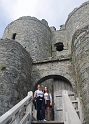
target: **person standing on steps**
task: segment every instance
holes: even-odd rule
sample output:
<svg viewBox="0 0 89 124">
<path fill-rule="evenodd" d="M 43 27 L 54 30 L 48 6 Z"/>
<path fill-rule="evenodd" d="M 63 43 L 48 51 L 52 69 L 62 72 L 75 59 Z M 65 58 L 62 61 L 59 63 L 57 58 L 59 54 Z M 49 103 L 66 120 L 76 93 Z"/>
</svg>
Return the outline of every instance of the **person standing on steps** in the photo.
<svg viewBox="0 0 89 124">
<path fill-rule="evenodd" d="M 41 89 L 41 85 L 39 83 L 37 86 L 37 89 L 34 93 L 34 98 L 36 98 L 37 112 L 37 120 L 39 121 L 44 120 L 42 121 L 46 121 L 45 118 L 45 103 L 44 94 Z"/>
<path fill-rule="evenodd" d="M 49 121 L 50 119 L 50 108 L 52 105 L 52 97 L 50 91 L 49 93 L 48 87 L 46 87 L 44 88 L 44 92 L 45 104 L 46 108 L 45 112 L 47 120 Z"/>
</svg>

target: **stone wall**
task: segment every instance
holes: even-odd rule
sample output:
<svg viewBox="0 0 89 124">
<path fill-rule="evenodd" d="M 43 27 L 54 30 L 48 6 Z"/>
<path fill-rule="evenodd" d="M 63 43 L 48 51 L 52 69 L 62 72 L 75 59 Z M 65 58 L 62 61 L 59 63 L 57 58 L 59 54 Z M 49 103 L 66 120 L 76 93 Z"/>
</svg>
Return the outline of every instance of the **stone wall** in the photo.
<svg viewBox="0 0 89 124">
<path fill-rule="evenodd" d="M 51 36 L 52 34 L 47 22 L 43 19 L 41 21 L 37 19 L 34 17 L 26 16 L 28 17 L 22 17 L 14 21 L 6 27 L 3 37 L 4 38 L 14 39 L 13 38 L 16 40 L 29 52 L 31 56 L 34 61 L 36 60 L 49 59 L 47 58 L 51 56 Z M 16 36 L 13 37 L 14 33 Z"/>
<path fill-rule="evenodd" d="M 79 97 L 83 98 L 82 99 L 84 112 L 85 118 L 87 120 L 87 124 L 89 123 L 89 25 L 81 29 L 76 31 L 73 37 L 72 47 L 73 57 L 73 61 L 75 69 L 75 73 L 76 79 L 75 78 L 77 85 L 77 90 Z"/>
<path fill-rule="evenodd" d="M 53 77 L 57 75 L 60 76 L 64 77 L 65 78 L 70 81 L 74 90 L 75 93 L 76 91 L 76 86 L 75 84 L 73 75 L 74 75 L 72 70 L 72 66 L 71 62 L 72 64 L 70 57 L 68 59 L 68 57 L 65 59 L 60 59 L 57 61 L 53 60 L 55 61 L 52 60 L 48 61 L 44 62 L 46 61 L 35 63 L 37 62 L 33 63 L 32 70 L 32 81 L 33 87 L 38 83 L 42 83 L 44 81 L 48 79 L 52 79 Z M 67 59 L 69 60 L 66 60 Z"/>
<path fill-rule="evenodd" d="M 19 43 L 14 40 L 4 39 L 0 39 L 0 115 L 2 115 L 4 113 L 17 103 L 26 96 L 28 91 L 30 91 L 31 87 L 31 72 L 32 64 L 31 66 L 32 60 L 29 54 Z"/>
<path fill-rule="evenodd" d="M 74 71 L 75 81 L 75 86 L 78 86 L 76 87 L 78 98 L 79 96 L 81 100 L 82 98 L 82 104 L 84 115 L 86 117 L 84 117 L 87 124 L 89 123 L 89 1 L 88 1 L 84 3 L 79 7 L 74 9 L 69 15 L 67 20 L 65 24 L 65 29 L 61 29 L 58 31 L 52 29 L 52 30 L 54 34 L 54 39 L 57 43 L 58 41 L 60 42 L 62 41 L 67 44 L 68 51 L 67 49 L 66 54 L 64 51 L 66 50 L 60 51 L 62 52 L 57 53 L 57 50 L 55 56 L 57 55 L 59 56 L 69 54 L 71 54 L 72 58 L 71 60 L 74 66 L 74 68 L 72 68 L 72 71 Z M 64 36 L 63 41 L 62 38 L 63 36 Z M 53 53 L 55 50 L 54 48 L 54 50 Z M 71 53 L 72 50 L 72 55 Z M 60 37 L 61 35 L 62 37 Z M 66 70 L 66 67 L 65 68 Z"/>
<path fill-rule="evenodd" d="M 1 111 L 0 109 L 1 114 L 6 111 L 10 108 L 26 95 L 28 90 L 30 90 L 30 85 L 32 90 L 37 84 L 54 78 L 54 76 L 59 76 L 67 79 L 72 85 L 74 92 L 78 94 L 77 95 L 82 101 L 83 110 L 85 118 L 86 123 L 89 124 L 89 1 L 87 1 L 78 8 L 75 8 L 69 15 L 67 20 L 65 24 L 61 26 L 60 30 L 56 31 L 57 30 L 53 27 L 49 28 L 48 24 L 44 19 L 42 20 L 41 21 L 33 17 L 22 17 L 9 24 L 6 28 L 3 37 L 4 40 L 0 40 L 0 95 L 1 101 L 0 105 Z M 64 50 L 58 52 L 54 46 L 54 44 L 60 42 L 64 43 Z M 32 57 L 33 61 L 32 70 L 32 75 L 31 72 L 31 59 Z M 30 77 L 31 79 L 31 83 L 33 84 L 30 84 Z M 15 40 L 8 40 L 10 39 L 14 39 Z M 5 38 L 9 38 L 9 39 L 5 39 Z M 15 42 L 18 41 L 19 43 Z"/>
<path fill-rule="evenodd" d="M 71 45 L 72 37 L 76 30 L 77 31 L 79 29 L 84 27 L 89 24 L 89 15 L 88 17 L 89 13 L 89 1 L 84 3 L 80 6 L 81 7 L 76 8 L 70 13 L 66 22 L 65 25 L 67 32 L 66 37 L 68 42 L 68 46 L 70 47 L 71 50 Z"/>
<path fill-rule="evenodd" d="M 62 25 L 60 30 L 56 30 L 55 28 L 51 27 L 52 33 L 53 34 L 52 37 L 53 35 L 52 40 L 52 57 L 55 58 L 58 56 L 62 56 L 66 55 L 71 54 L 70 47 L 68 47 L 68 42 L 66 38 L 66 30 L 64 24 L 62 29 Z M 64 46 L 64 49 L 61 51 L 57 51 L 55 45 L 55 44 L 59 42 L 62 42 Z"/>
<path fill-rule="evenodd" d="M 89 68 L 89 50 L 88 52 L 89 46 L 89 42 L 88 38 L 89 32 L 88 34 L 89 30 L 89 15 L 88 17 L 89 13 L 89 1 L 88 1 L 84 3 L 78 8 L 75 8 L 73 12 L 69 14 L 68 18 L 65 24 L 65 25 L 67 32 L 66 37 L 68 42 L 68 46 L 69 46 L 72 52 L 72 60 L 74 64 L 75 78 L 75 82 L 77 86 L 77 93 L 78 97 L 82 98 L 82 102 L 83 110 L 85 118 L 87 124 L 89 123 L 89 107 L 88 109 L 89 103 L 88 105 L 89 101 L 89 97 L 88 99 L 89 94 L 88 89 L 89 91 L 89 70 L 88 72 Z"/>
</svg>

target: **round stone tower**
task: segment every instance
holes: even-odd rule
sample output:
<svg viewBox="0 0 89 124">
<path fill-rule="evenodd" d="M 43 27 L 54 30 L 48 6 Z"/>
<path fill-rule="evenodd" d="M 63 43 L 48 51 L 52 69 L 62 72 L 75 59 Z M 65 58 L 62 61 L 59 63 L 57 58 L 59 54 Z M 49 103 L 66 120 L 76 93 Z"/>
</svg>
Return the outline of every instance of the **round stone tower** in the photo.
<svg viewBox="0 0 89 124">
<path fill-rule="evenodd" d="M 4 113 L 17 103 L 26 96 L 28 91 L 30 91 L 31 87 L 31 66 L 32 60 L 29 54 L 19 43 L 14 40 L 4 39 L 0 39 L 0 115 L 2 115 Z"/>
<path fill-rule="evenodd" d="M 74 66 L 75 74 L 75 81 L 77 88 L 78 97 L 82 98 L 82 103 L 84 110 L 85 121 L 86 120 L 87 120 L 87 124 L 89 124 L 89 1 L 83 4 L 78 8 L 74 9 L 74 10 L 69 16 L 66 23 L 67 35 L 67 40 L 69 41 L 69 45 L 71 46 L 72 53 L 73 59 L 72 57 L 72 62 Z M 72 40 L 72 44 L 71 42 Z"/>
<path fill-rule="evenodd" d="M 46 59 L 51 56 L 51 31 L 49 27 L 47 22 L 43 19 L 41 21 L 37 19 L 34 17 L 26 16 L 28 17 L 22 17 L 18 19 L 15 21 L 14 21 L 7 26 L 4 33 L 3 38 L 15 39 L 17 41 L 29 52 L 33 60 L 34 61 L 39 60 Z"/>
</svg>

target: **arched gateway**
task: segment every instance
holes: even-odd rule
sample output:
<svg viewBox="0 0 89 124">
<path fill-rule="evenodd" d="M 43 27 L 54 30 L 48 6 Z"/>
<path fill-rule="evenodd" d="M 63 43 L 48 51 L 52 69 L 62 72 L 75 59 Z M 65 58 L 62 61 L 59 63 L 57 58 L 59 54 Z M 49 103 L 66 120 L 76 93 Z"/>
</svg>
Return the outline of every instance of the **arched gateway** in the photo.
<svg viewBox="0 0 89 124">
<path fill-rule="evenodd" d="M 89 1 L 87 1 L 77 8 L 76 8 L 69 14 L 67 19 L 64 25 L 61 25 L 59 31 L 54 27 L 49 27 L 47 21 L 43 19 L 39 20 L 34 17 L 26 16 L 20 18 L 10 23 L 5 29 L 2 39 L 0 39 L 0 89 L 1 87 L 0 94 L 0 115 L 1 115 L 13 106 L 22 99 L 23 99 L 26 94 L 30 90 L 34 91 L 38 83 L 40 83 L 44 86 L 45 85 L 49 86 L 50 90 L 51 90 L 54 102 L 53 106 L 54 114 L 54 120 L 63 121 L 64 117 L 64 108 L 66 109 L 65 105 L 64 107 L 65 102 L 68 108 L 66 111 L 70 110 L 69 101 L 72 107 L 73 105 L 76 110 L 74 114 L 72 110 L 69 114 L 73 116 L 71 120 L 78 120 L 79 119 L 74 119 L 74 115 L 78 113 L 80 120 L 82 124 L 89 124 Z M 66 95 L 62 92 L 67 91 Z M 76 121 L 75 124 L 80 124 Z M 83 109 L 81 111 L 81 105 Z M 63 99 L 65 95 L 65 100 Z M 79 105 L 79 101 L 81 102 Z M 68 120 L 68 124 L 70 124 L 69 122 Z"/>
<path fill-rule="evenodd" d="M 58 75 L 50 75 L 46 76 L 42 78 L 35 84 L 33 89 L 35 90 L 37 86 L 37 84 L 41 84 L 43 89 L 45 85 L 46 86 L 50 89 L 53 99 L 53 104 L 50 114 L 51 112 L 51 120 L 62 122 L 64 122 L 64 115 L 65 115 L 64 111 L 64 107 L 63 94 L 62 96 L 63 92 L 63 91 L 67 91 L 68 93 L 68 95 L 71 101 L 75 101 L 76 97 L 75 99 L 75 94 L 74 94 L 72 85 L 70 81 L 66 78 L 62 76 Z M 73 104 L 76 110 L 77 108 L 78 110 L 78 102 L 77 102 Z M 80 117 L 79 113 L 80 114 L 81 113 L 77 112 Z"/>
</svg>

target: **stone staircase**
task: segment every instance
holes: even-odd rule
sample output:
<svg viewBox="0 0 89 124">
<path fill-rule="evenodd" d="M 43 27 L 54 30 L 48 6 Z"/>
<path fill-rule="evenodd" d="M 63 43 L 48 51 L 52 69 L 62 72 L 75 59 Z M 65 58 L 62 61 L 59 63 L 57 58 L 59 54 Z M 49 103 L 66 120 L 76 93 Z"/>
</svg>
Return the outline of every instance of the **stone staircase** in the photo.
<svg viewBox="0 0 89 124">
<path fill-rule="evenodd" d="M 32 121 L 32 123 L 30 124 L 65 124 L 63 122 L 53 121 Z"/>
</svg>

